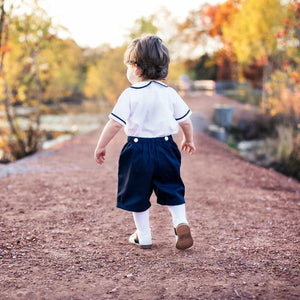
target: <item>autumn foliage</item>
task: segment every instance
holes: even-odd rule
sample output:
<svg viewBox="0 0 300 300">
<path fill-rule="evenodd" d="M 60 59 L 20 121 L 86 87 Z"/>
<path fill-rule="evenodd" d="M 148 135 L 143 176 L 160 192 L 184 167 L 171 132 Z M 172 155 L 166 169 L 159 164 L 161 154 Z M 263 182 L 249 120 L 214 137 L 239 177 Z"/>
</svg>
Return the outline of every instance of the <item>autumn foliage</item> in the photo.
<svg viewBox="0 0 300 300">
<path fill-rule="evenodd" d="M 159 34 L 175 28 L 177 32 L 166 40 L 170 47 L 171 52 L 177 59 L 173 60 L 170 66 L 169 81 L 174 82 L 188 69 L 195 77 L 210 76 L 217 81 L 228 80 L 242 81 L 246 79 L 251 82 L 253 88 L 263 90 L 263 108 L 273 116 L 282 114 L 288 115 L 296 128 L 300 117 L 299 105 L 300 101 L 300 2 L 296 0 L 285 1 L 277 0 L 228 0 L 218 4 L 206 4 L 190 12 L 186 20 L 177 26 L 165 26 L 161 29 L 155 15 L 149 18 L 137 20 L 128 37 L 134 37 L 148 31 Z M 82 49 L 73 39 L 61 39 L 57 32 L 62 29 L 53 24 L 47 13 L 40 8 L 37 1 L 32 1 L 37 5 L 26 14 L 16 15 L 9 10 L 0 19 L 3 25 L 0 34 L 1 75 L 0 80 L 0 108 L 12 125 L 10 129 L 1 129 L 0 146 L 6 151 L 11 143 L 17 143 L 25 154 L 34 151 L 30 145 L 39 138 L 39 117 L 49 104 L 59 104 L 67 99 L 71 101 L 80 98 L 79 104 L 84 98 L 96 102 L 115 103 L 119 95 L 129 84 L 126 78 L 123 57 L 126 45 L 114 48 L 108 45 L 101 45 L 94 49 Z M 15 106 L 35 108 L 29 118 L 30 127 L 25 132 L 20 129 L 15 112 Z M 207 50 L 201 57 L 189 57 L 189 51 L 183 50 L 200 47 Z M 37 142 L 34 149 L 38 150 Z M 0 0 L 0 4 L 6 1 Z"/>
<path fill-rule="evenodd" d="M 228 0 L 223 3 L 215 5 L 207 4 L 199 11 L 202 17 L 202 23 L 207 30 L 210 36 L 214 37 L 219 36 L 223 37 L 223 32 L 222 28 L 225 23 L 230 23 L 232 15 L 238 12 L 238 5 L 240 1 L 232 0 Z"/>
<path fill-rule="evenodd" d="M 238 5 L 240 1 L 229 0 L 217 5 L 207 4 L 203 5 L 199 10 L 192 11 L 184 23 L 179 26 L 179 32 L 184 35 L 186 42 L 199 43 L 205 43 L 207 38 L 211 38 L 221 42 L 223 46 L 215 53 L 218 69 L 217 80 L 231 80 L 235 78 L 236 60 L 236 56 L 233 50 L 231 41 L 225 38 L 223 32 L 223 28 L 225 24 L 230 23 L 233 15 L 238 12 Z"/>
<path fill-rule="evenodd" d="M 294 123 L 300 120 L 300 3 L 294 0 L 289 3 L 286 16 L 283 24 L 280 30 L 275 33 L 279 48 L 282 54 L 281 65 L 271 76 L 271 80 L 268 84 L 269 95 L 268 102 L 268 107 L 272 115 L 275 115 L 281 113 L 291 116 Z"/>
</svg>

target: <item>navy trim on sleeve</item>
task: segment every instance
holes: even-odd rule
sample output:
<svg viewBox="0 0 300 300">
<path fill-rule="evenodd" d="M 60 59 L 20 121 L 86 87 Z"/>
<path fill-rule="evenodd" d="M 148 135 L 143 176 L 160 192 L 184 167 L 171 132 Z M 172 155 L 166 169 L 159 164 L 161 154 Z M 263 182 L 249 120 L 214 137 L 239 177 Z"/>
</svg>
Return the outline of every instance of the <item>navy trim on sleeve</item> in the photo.
<svg viewBox="0 0 300 300">
<path fill-rule="evenodd" d="M 112 113 L 111 114 L 111 115 L 118 119 L 126 125 L 126 122 L 122 119 L 116 115 Z"/>
<path fill-rule="evenodd" d="M 190 111 L 190 108 L 185 115 L 179 118 L 178 118 L 174 120 L 178 121 L 182 119 L 188 115 Z"/>
</svg>

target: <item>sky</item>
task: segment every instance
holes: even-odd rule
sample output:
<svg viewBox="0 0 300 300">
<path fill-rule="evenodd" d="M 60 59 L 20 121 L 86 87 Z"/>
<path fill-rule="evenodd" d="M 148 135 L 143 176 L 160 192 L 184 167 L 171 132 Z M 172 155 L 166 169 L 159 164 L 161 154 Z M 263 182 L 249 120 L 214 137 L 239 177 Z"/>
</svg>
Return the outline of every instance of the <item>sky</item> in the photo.
<svg viewBox="0 0 300 300">
<path fill-rule="evenodd" d="M 225 2 L 221 0 L 163 0 L 131 0 L 126 1 L 118 0 L 108 0 L 104 1 L 98 0 L 40 0 L 40 4 L 52 18 L 55 24 L 61 25 L 67 28 L 69 32 L 69 37 L 73 38 L 81 47 L 95 47 L 107 43 L 114 47 L 122 45 L 125 39 L 133 25 L 134 21 L 142 17 L 147 17 L 156 12 L 162 7 L 166 8 L 176 20 L 183 21 L 187 16 L 189 11 L 197 9 L 203 4 L 207 2 L 211 4 Z"/>
</svg>

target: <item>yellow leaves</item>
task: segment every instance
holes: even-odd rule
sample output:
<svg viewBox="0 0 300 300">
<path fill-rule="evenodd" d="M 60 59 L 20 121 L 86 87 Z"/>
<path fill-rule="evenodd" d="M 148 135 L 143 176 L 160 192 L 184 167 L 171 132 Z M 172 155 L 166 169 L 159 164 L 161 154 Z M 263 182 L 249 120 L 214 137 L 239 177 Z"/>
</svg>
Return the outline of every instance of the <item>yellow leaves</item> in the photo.
<svg viewBox="0 0 300 300">
<path fill-rule="evenodd" d="M 295 70 L 286 63 L 285 69 L 276 71 L 271 75 L 271 79 L 267 87 L 267 89 L 269 96 L 267 102 L 267 107 L 272 115 L 283 114 L 291 117 L 294 119 L 300 119 L 300 86 L 297 80 L 299 80 L 299 68 Z"/>
<path fill-rule="evenodd" d="M 4 135 L 5 134 L 1 133 L 0 138 L 0 148 L 2 151 L 9 152 L 10 148 L 9 149 L 8 141 L 5 137 L 4 139 Z"/>
<path fill-rule="evenodd" d="M 125 50 L 124 46 L 119 48 L 111 49 L 103 54 L 101 58 L 97 60 L 96 64 L 92 65 L 88 68 L 86 83 L 84 87 L 84 91 L 88 97 L 95 98 L 104 98 L 108 99 L 111 103 L 115 103 L 121 93 L 125 88 L 129 86 L 126 76 L 126 68 L 123 62 L 123 58 Z"/>
<path fill-rule="evenodd" d="M 103 87 L 99 74 L 99 67 L 94 65 L 91 65 L 88 71 L 87 76 L 86 83 L 83 90 L 85 95 L 90 98 L 100 98 L 103 96 L 103 92 L 102 91 L 104 87 Z"/>
<path fill-rule="evenodd" d="M 5 92 L 3 83 L 3 79 L 4 78 L 0 77 L 0 100 L 4 100 L 5 96 Z"/>
<path fill-rule="evenodd" d="M 181 75 L 186 73 L 186 69 L 184 65 L 184 63 L 176 63 L 171 61 L 169 68 L 168 81 L 172 81 L 174 82 L 178 81 Z"/>
<path fill-rule="evenodd" d="M 248 62 L 253 57 L 258 58 L 261 56 L 269 56 L 277 51 L 277 43 L 275 35 L 279 27 L 283 24 L 285 16 L 285 9 L 280 0 L 267 0 L 261 1 L 253 0 L 241 1 L 241 8 L 239 12 L 232 16 L 232 23 L 226 23 L 223 27 L 224 36 L 232 41 L 235 50 L 239 61 L 242 62 Z"/>
<path fill-rule="evenodd" d="M 27 87 L 24 85 L 22 85 L 18 87 L 17 90 L 18 96 L 18 100 L 22 102 L 26 100 L 26 93 Z"/>
</svg>

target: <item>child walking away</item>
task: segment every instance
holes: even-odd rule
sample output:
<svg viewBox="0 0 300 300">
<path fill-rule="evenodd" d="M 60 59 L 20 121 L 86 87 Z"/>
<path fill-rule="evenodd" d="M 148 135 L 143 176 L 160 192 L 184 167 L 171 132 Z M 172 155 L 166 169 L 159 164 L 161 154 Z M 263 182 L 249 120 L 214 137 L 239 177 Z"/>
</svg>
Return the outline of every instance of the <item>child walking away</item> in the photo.
<svg viewBox="0 0 300 300">
<path fill-rule="evenodd" d="M 183 139 L 181 143 L 181 150 L 193 154 L 195 150 L 193 139 L 193 129 L 190 119 L 191 111 L 183 100 L 174 89 L 162 82 L 167 76 L 170 59 L 168 49 L 159 37 L 153 35 L 149 35 L 133 40 L 127 49 L 124 58 L 127 69 L 127 78 L 132 85 L 121 94 L 109 117 L 110 118 L 100 136 L 94 156 L 97 163 L 101 164 L 105 162 L 106 146 L 123 126 L 128 139 L 121 152 L 119 160 L 117 207 L 132 212 L 137 231 L 129 237 L 129 242 L 144 248 L 151 248 L 152 244 L 151 230 L 149 220 L 150 197 L 154 190 L 158 204 L 167 206 L 172 216 L 177 249 L 189 249 L 193 244 L 190 228 L 186 217 L 184 193 L 185 187 L 180 175 L 181 154 L 176 144 L 173 140 L 172 135 L 177 133 L 180 126 L 183 133 Z"/>
</svg>

